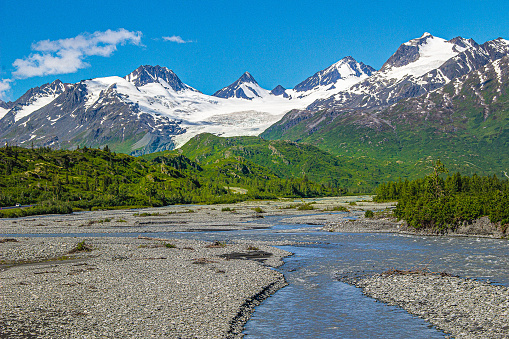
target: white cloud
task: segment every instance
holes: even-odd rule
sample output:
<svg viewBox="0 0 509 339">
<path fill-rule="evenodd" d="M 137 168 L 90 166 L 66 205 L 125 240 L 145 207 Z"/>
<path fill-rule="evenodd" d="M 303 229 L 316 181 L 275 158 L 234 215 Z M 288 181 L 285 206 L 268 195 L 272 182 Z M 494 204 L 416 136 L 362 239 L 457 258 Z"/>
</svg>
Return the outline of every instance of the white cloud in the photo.
<svg viewBox="0 0 509 339">
<path fill-rule="evenodd" d="M 180 36 L 176 36 L 174 35 L 170 37 L 162 37 L 164 41 L 166 41 L 175 42 L 180 44 L 194 42 L 190 40 L 188 41 L 183 40 Z"/>
<path fill-rule="evenodd" d="M 3 79 L 1 80 L 0 81 L 0 98 L 1 100 L 5 100 L 5 92 L 7 92 L 11 87 L 10 82 L 14 81 L 10 79 Z"/>
<path fill-rule="evenodd" d="M 128 43 L 136 45 L 141 45 L 142 32 L 132 32 L 124 29 L 120 29 L 115 31 L 109 30 L 103 32 L 85 33 L 79 35 L 73 38 L 54 40 L 43 40 L 32 44 L 31 49 L 37 52 L 25 58 L 15 60 L 13 66 L 17 69 L 13 73 L 14 78 L 25 78 L 55 74 L 62 74 L 73 73 L 78 70 L 91 66 L 84 60 L 89 56 L 96 56 L 109 57 L 113 52 L 117 50 L 117 45 L 124 45 Z"/>
</svg>

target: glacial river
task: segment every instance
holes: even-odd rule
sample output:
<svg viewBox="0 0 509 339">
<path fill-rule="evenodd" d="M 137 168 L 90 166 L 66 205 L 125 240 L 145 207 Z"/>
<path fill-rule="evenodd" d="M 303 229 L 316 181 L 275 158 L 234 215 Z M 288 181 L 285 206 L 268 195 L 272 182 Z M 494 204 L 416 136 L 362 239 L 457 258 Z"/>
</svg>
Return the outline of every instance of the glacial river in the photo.
<svg viewBox="0 0 509 339">
<path fill-rule="evenodd" d="M 317 226 L 297 224 L 286 224 L 279 222 L 285 217 L 266 217 L 262 222 L 277 225 L 271 228 L 243 231 L 188 233 L 179 233 L 178 236 L 208 240 L 250 239 L 255 240 L 288 240 L 313 243 L 300 246 L 279 246 L 295 254 L 285 259 L 285 264 L 277 269 L 284 274 L 289 284 L 259 305 L 246 325 L 244 333 L 247 339 L 266 338 L 443 338 L 448 336 L 423 320 L 406 312 L 398 307 L 385 305 L 363 295 L 360 289 L 339 281 L 335 278 L 340 274 L 382 272 L 391 268 L 404 269 L 427 266 L 432 271 L 447 272 L 455 275 L 489 281 L 509 287 L 509 241 L 504 240 L 469 237 L 433 237 L 402 235 L 382 233 L 339 233 L 321 232 Z"/>
<path fill-rule="evenodd" d="M 285 264 L 276 269 L 284 274 L 289 284 L 259 305 L 246 325 L 244 333 L 247 339 L 266 338 L 443 338 L 448 336 L 423 320 L 397 307 L 385 305 L 363 295 L 360 289 L 339 281 L 337 277 L 343 274 L 362 274 L 385 271 L 392 268 L 405 269 L 424 266 L 433 271 L 450 273 L 458 276 L 490 281 L 494 283 L 509 286 L 509 241 L 505 240 L 470 237 L 435 237 L 389 234 L 385 233 L 333 233 L 320 231 L 317 226 L 298 224 L 285 224 L 282 217 L 269 216 L 255 221 L 275 226 L 268 229 L 260 229 L 236 231 L 151 233 L 149 236 L 223 241 L 236 240 L 295 241 L 303 245 L 279 246 L 295 255 L 284 259 Z M 114 233 L 110 234 L 67 234 L 71 236 L 138 236 L 138 233 Z M 63 233 L 43 236 L 65 236 Z"/>
</svg>

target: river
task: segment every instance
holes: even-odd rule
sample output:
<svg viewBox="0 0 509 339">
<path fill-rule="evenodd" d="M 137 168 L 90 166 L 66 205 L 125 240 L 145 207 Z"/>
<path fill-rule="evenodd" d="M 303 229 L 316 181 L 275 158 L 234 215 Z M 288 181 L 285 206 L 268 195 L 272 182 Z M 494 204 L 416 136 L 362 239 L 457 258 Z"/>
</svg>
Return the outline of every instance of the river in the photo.
<svg viewBox="0 0 509 339">
<path fill-rule="evenodd" d="M 285 259 L 285 264 L 276 269 L 283 273 L 289 284 L 259 305 L 245 327 L 244 334 L 246 339 L 263 338 L 441 338 L 449 337 L 420 318 L 409 314 L 400 308 L 383 304 L 363 295 L 360 289 L 339 281 L 338 276 L 344 275 L 378 273 L 391 269 L 405 269 L 424 267 L 436 272 L 445 272 L 463 277 L 489 281 L 509 287 L 509 242 L 505 240 L 470 237 L 439 237 L 404 235 L 385 233 L 338 233 L 322 232 L 318 226 L 299 224 L 286 224 L 283 216 L 268 216 L 255 222 L 273 226 L 267 229 L 212 232 L 185 232 L 151 233 L 152 237 L 161 237 L 227 241 L 243 240 L 270 241 L 294 241 L 294 246 L 278 246 L 295 254 Z M 141 233 L 47 234 L 41 236 L 137 236 Z"/>
</svg>

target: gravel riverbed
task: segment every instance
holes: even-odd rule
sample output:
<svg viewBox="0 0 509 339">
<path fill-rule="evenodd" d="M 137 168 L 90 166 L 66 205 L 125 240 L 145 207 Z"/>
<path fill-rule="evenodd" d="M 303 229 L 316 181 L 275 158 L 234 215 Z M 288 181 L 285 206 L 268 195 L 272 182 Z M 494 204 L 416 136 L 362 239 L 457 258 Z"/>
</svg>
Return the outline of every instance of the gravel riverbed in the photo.
<svg viewBox="0 0 509 339">
<path fill-rule="evenodd" d="M 24 238 L 0 243 L 0 257 L 3 263 L 0 274 L 0 337 L 6 338 L 238 338 L 254 306 L 286 283 L 282 274 L 267 267 L 281 265 L 281 258 L 291 253 L 264 245 L 229 244 L 182 240 L 162 240 L 131 238 Z M 83 241 L 92 250 L 69 254 L 79 241 Z"/>
<path fill-rule="evenodd" d="M 366 295 L 388 304 L 400 306 L 408 312 L 424 319 L 455 338 L 509 338 L 509 289 L 504 286 L 493 285 L 489 283 L 449 276 L 412 274 L 399 275 L 389 274 L 382 274 L 349 281 L 361 289 Z"/>
<path fill-rule="evenodd" d="M 271 227 L 270 223 L 260 221 L 266 216 L 289 215 L 281 223 L 317 225 L 317 229 L 335 232 L 383 232 L 408 233 L 404 225 L 390 220 L 372 220 L 363 218 L 364 209 L 379 210 L 389 208 L 391 204 L 377 204 L 367 201 L 368 197 L 317 198 L 312 210 L 297 210 L 298 206 L 311 201 L 291 201 L 249 202 L 227 205 L 203 206 L 174 206 L 136 210 L 101 211 L 0 220 L 0 283 L 0 338 L 242 338 L 241 333 L 255 306 L 287 283 L 282 274 L 270 268 L 282 265 L 282 258 L 292 254 L 271 246 L 292 244 L 284 241 L 272 242 L 237 240 L 221 243 L 176 239 L 157 239 L 152 233 L 238 230 Z M 348 281 L 363 289 L 364 293 L 383 302 L 400 306 L 457 338 L 509 338 L 509 294 L 507 288 L 462 278 L 432 275 L 376 275 Z M 458 235 L 500 237 L 493 231 L 495 226 L 481 220 L 461 227 Z M 139 233 L 141 237 L 93 237 L 95 233 Z M 90 251 L 73 251 L 81 240 Z M 335 212 L 340 205 L 352 210 L 348 214 Z M 77 238 L 66 236 L 75 233 L 86 233 L 92 236 Z M 53 237 L 25 237 L 24 234 L 47 234 Z M 353 221 L 341 220 L 346 216 L 358 219 Z M 354 208 L 349 202 L 358 201 Z"/>
</svg>

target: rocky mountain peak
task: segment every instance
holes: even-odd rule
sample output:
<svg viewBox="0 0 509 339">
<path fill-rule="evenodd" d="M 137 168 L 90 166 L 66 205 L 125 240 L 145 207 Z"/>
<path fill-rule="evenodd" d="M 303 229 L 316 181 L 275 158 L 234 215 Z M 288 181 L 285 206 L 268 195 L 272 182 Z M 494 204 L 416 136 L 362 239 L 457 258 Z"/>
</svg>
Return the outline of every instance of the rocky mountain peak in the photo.
<svg viewBox="0 0 509 339">
<path fill-rule="evenodd" d="M 444 62 L 462 52 L 473 47 L 478 46 L 474 40 L 457 37 L 448 41 L 434 36 L 429 33 L 425 33 L 419 38 L 413 39 L 400 45 L 397 51 L 385 62 L 380 71 L 385 72 L 390 71 L 405 66 L 413 64 L 412 67 L 417 67 L 420 69 L 415 69 L 409 73 L 410 75 L 423 74 L 432 69 L 438 68 Z"/>
<path fill-rule="evenodd" d="M 261 88 L 254 78 L 249 72 L 245 72 L 240 78 L 230 85 L 221 89 L 214 93 L 213 96 L 224 98 L 239 98 L 246 99 L 250 100 L 256 97 L 261 97 L 269 94 L 267 90 Z"/>
<path fill-rule="evenodd" d="M 251 83 L 258 84 L 254 78 L 250 73 L 246 71 L 242 76 L 238 79 L 239 83 Z"/>
<path fill-rule="evenodd" d="M 357 62 L 353 57 L 347 56 L 325 69 L 316 73 L 294 87 L 294 90 L 298 92 L 308 91 L 319 86 L 323 86 L 334 85 L 338 80 L 356 77 L 358 78 L 371 76 L 375 69 L 361 62 Z"/>
<path fill-rule="evenodd" d="M 459 36 L 447 41 L 450 43 L 455 44 L 454 49 L 459 52 L 462 52 L 469 48 L 476 47 L 480 46 L 472 39 L 466 39 Z"/>
<path fill-rule="evenodd" d="M 288 98 L 290 96 L 286 93 L 286 89 L 283 86 L 279 85 L 278 85 L 269 93 L 276 96 L 280 96 L 281 94 L 284 98 Z"/>
<path fill-rule="evenodd" d="M 142 65 L 128 75 L 123 78 L 132 83 L 137 87 L 140 87 L 152 83 L 158 83 L 162 84 L 165 88 L 169 89 L 167 85 L 176 92 L 188 89 L 195 90 L 183 83 L 175 73 L 171 70 L 166 67 L 162 67 L 158 65 L 154 66 L 148 65 Z"/>
</svg>

